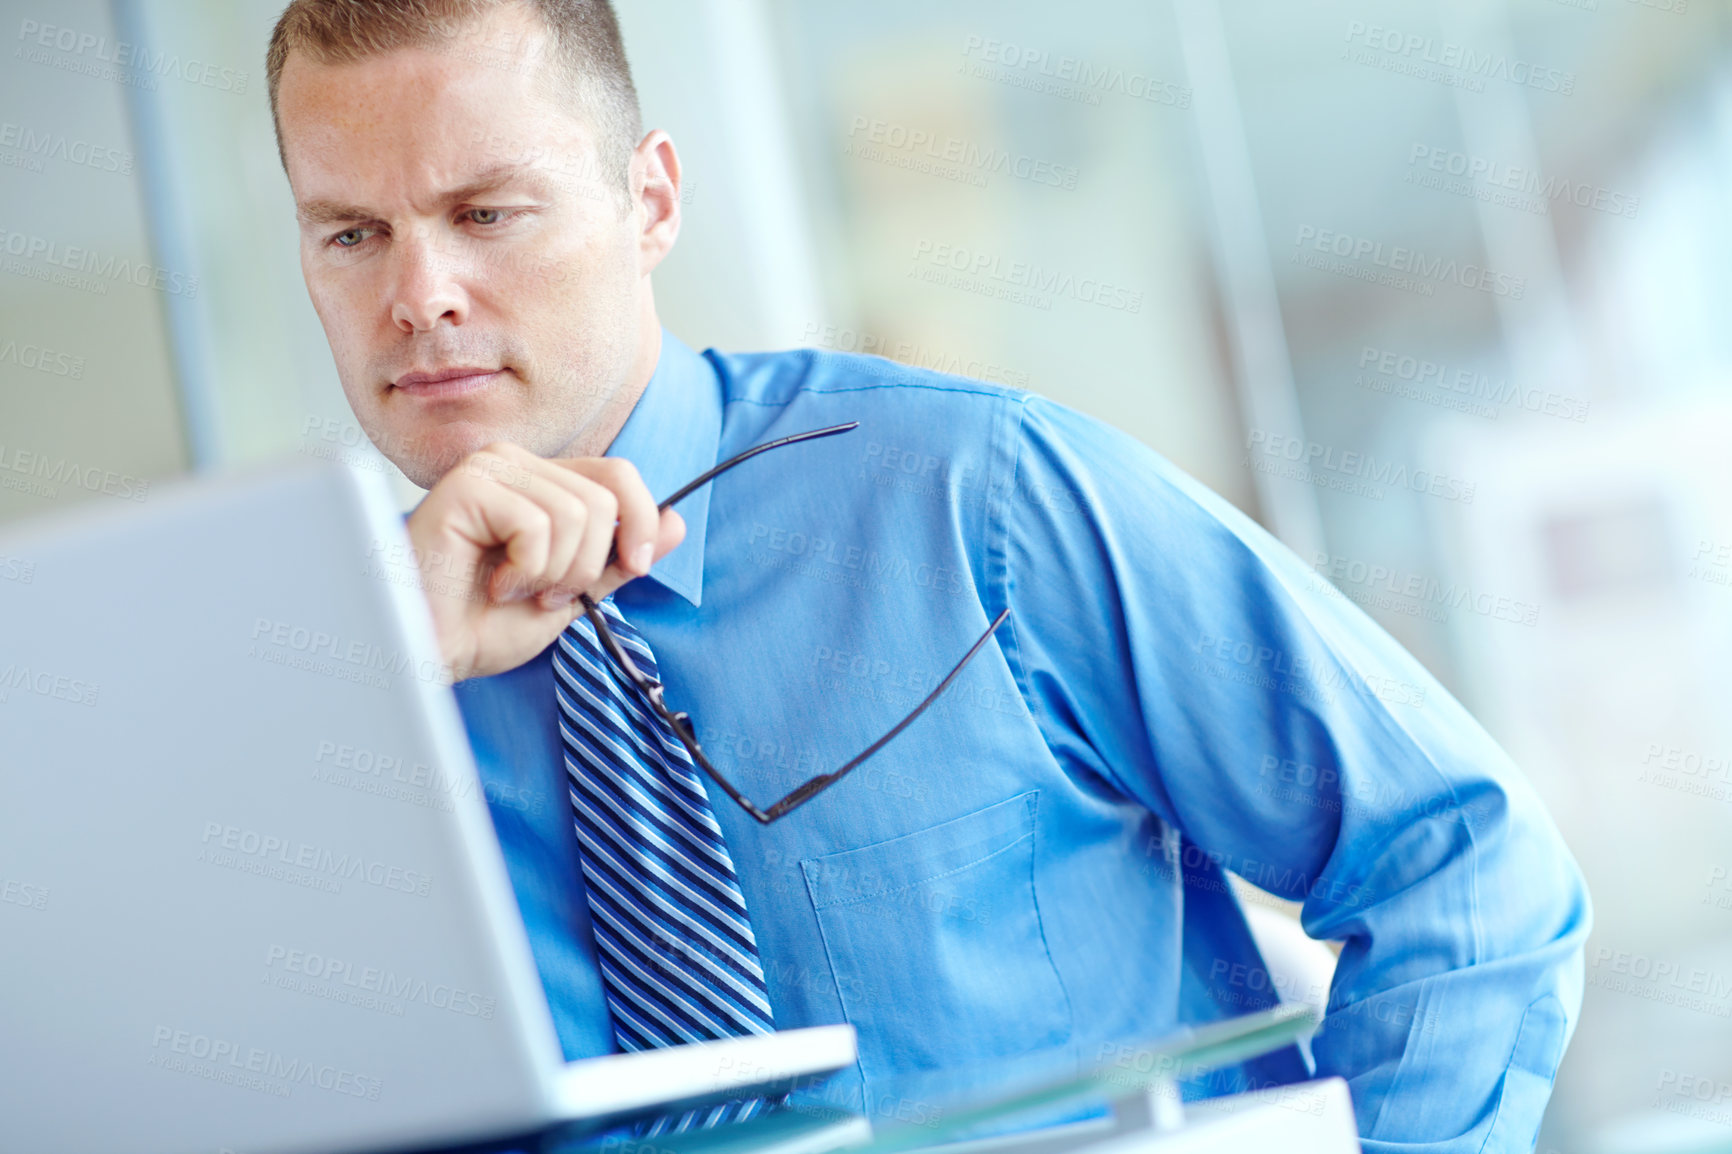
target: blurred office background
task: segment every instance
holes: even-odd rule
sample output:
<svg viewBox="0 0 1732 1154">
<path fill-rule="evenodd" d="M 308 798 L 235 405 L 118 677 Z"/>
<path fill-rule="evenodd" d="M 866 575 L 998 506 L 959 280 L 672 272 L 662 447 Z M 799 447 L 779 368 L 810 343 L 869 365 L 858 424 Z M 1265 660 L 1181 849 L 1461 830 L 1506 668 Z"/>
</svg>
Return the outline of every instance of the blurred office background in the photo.
<svg viewBox="0 0 1732 1154">
<path fill-rule="evenodd" d="M 1712 0 L 1093 0 L 1061 5 L 964 0 L 618 0 L 648 125 L 670 129 L 687 165 L 684 234 L 655 281 L 665 323 L 692 346 L 738 349 L 815 345 L 876 353 L 1042 392 L 1126 428 L 1262 521 L 1418 655 L 1526 767 L 1586 871 L 1597 904 L 1584 1013 L 1541 1138 L 1541 1150 L 1596 1152 L 1732 1149 L 1732 214 L 1732 8 Z M 262 55 L 279 0 L 0 0 L 0 521 L 141 495 L 179 474 L 311 453 L 389 472 L 349 415 L 300 278 L 291 204 L 270 131 Z"/>
</svg>

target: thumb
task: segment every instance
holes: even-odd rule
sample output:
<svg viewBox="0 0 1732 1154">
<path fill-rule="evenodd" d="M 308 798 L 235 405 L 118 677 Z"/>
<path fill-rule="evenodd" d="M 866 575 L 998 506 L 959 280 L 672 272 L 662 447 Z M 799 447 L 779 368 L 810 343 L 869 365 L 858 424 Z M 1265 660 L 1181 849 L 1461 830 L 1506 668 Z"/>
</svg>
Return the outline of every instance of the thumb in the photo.
<svg viewBox="0 0 1732 1154">
<path fill-rule="evenodd" d="M 678 512 L 671 509 L 661 512 L 654 557 L 659 560 L 681 544 L 684 540 L 687 532 L 686 524 Z"/>
<path fill-rule="evenodd" d="M 655 561 L 659 561 L 682 543 L 686 535 L 687 527 L 682 517 L 672 509 L 661 512 L 653 555 Z M 635 578 L 638 575 L 624 571 L 615 563 L 609 565 L 603 574 L 602 578 L 590 592 L 593 599 L 600 600 Z"/>
</svg>

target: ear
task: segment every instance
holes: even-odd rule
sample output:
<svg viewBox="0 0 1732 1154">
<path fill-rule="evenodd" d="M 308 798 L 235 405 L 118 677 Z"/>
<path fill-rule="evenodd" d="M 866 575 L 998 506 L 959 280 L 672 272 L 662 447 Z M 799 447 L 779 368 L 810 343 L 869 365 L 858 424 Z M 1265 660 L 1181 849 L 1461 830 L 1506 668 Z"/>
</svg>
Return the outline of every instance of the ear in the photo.
<svg viewBox="0 0 1732 1154">
<path fill-rule="evenodd" d="M 680 183 L 681 179 L 680 161 L 671 138 L 665 131 L 658 129 L 649 133 L 633 152 L 629 167 L 634 212 L 639 229 L 640 274 L 646 275 L 656 267 L 672 248 L 677 238 L 681 221 Z"/>
</svg>

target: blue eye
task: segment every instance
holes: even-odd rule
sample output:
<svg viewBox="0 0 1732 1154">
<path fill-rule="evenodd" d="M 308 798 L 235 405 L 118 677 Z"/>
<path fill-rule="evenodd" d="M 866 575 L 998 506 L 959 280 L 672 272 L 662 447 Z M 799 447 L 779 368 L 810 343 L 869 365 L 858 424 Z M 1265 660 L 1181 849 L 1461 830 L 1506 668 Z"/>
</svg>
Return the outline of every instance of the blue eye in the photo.
<svg viewBox="0 0 1732 1154">
<path fill-rule="evenodd" d="M 503 211 L 498 209 L 475 209 L 470 211 L 469 215 L 475 223 L 483 225 L 498 223 L 503 219 Z"/>
<path fill-rule="evenodd" d="M 359 244 L 365 238 L 363 229 L 355 228 L 343 232 L 336 235 L 332 240 L 340 247 L 349 248 Z"/>
</svg>

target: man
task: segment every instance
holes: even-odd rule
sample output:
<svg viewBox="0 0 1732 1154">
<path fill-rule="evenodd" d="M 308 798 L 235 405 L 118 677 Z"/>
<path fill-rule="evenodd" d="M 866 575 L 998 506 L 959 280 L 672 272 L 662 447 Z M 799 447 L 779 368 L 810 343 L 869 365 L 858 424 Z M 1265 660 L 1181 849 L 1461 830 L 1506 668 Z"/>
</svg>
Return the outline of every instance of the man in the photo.
<svg viewBox="0 0 1732 1154">
<path fill-rule="evenodd" d="M 1530 1149 L 1580 1003 L 1588 903 L 1578 872 L 1539 803 L 1492 740 L 1407 653 L 1250 520 L 1131 439 L 1033 395 L 828 352 L 697 356 L 659 327 L 650 278 L 680 230 L 680 158 L 665 132 L 644 134 L 613 16 L 604 0 L 293 0 L 272 37 L 268 73 L 282 156 L 298 207 L 305 278 L 355 413 L 386 454 L 429 493 L 407 522 L 420 556 L 439 561 L 427 598 L 490 795 L 497 827 L 567 1055 L 845 1019 L 859 1029 L 861 1061 L 826 1093 L 875 1115 L 919 1115 L 941 1101 L 905 1090 L 922 1070 L 978 1086 L 1100 1059 L 1122 1046 L 1277 1001 L 1225 873 L 1301 902 L 1307 932 L 1343 943 L 1324 1025 L 1311 1043 L 1316 1074 L 1347 1077 L 1368 1151 Z M 868 762 L 777 822 L 762 825 L 698 772 L 677 733 L 630 680 L 594 620 L 686 710 L 715 768 L 760 805 L 847 761 L 907 714 L 1005 609 L 1010 615 L 936 705 Z M 658 514 L 655 502 L 743 448 L 848 421 L 859 428 L 756 457 Z M 1246 1065 L 1216 1088 L 1306 1078 L 1308 1060 L 1294 1048 Z"/>
</svg>

